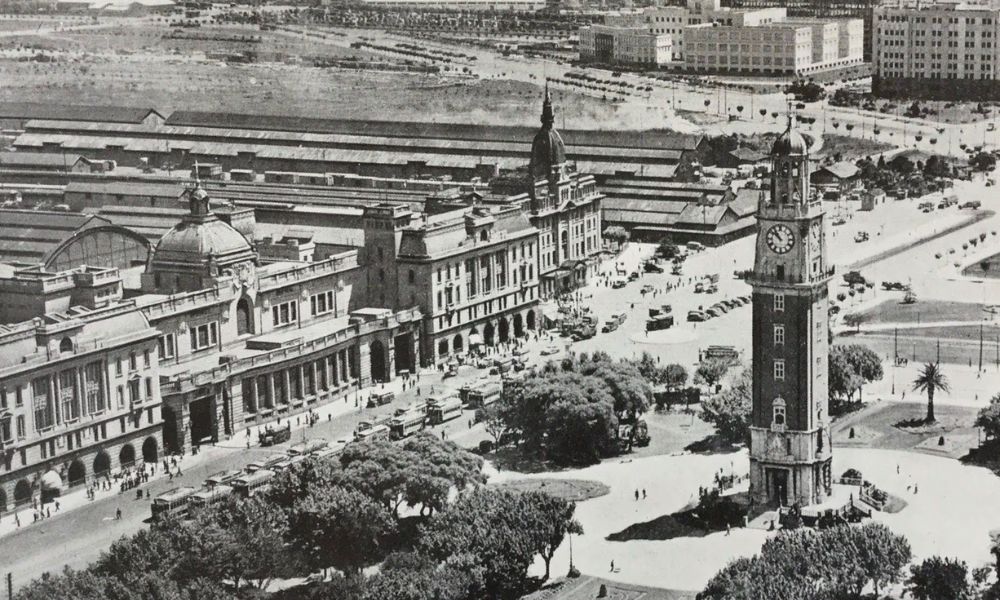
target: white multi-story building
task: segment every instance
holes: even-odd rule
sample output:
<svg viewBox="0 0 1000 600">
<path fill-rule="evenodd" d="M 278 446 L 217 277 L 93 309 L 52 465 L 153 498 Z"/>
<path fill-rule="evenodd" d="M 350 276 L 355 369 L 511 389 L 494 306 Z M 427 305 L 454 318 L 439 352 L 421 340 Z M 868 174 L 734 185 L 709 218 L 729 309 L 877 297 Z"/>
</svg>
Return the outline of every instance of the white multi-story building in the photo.
<svg viewBox="0 0 1000 600">
<path fill-rule="evenodd" d="M 899 1 L 878 6 L 874 11 L 874 73 L 873 88 L 876 94 L 887 96 L 906 95 L 953 98 L 957 95 L 980 98 L 995 98 L 1000 96 L 1000 87 L 996 82 L 1000 74 L 1000 61 L 997 44 L 1000 40 L 1000 8 L 984 4 L 941 2 L 926 3 Z"/>
<path fill-rule="evenodd" d="M 641 11 L 608 15 L 604 24 L 580 28 L 580 59 L 612 64 L 645 64 L 670 65 L 692 71 L 734 71 L 767 74 L 790 74 L 799 75 L 860 64 L 863 60 L 863 22 L 859 19 L 820 20 L 788 18 L 784 8 L 764 8 L 752 10 L 734 10 L 720 7 L 719 0 L 689 0 L 688 5 L 653 8 Z"/>
</svg>

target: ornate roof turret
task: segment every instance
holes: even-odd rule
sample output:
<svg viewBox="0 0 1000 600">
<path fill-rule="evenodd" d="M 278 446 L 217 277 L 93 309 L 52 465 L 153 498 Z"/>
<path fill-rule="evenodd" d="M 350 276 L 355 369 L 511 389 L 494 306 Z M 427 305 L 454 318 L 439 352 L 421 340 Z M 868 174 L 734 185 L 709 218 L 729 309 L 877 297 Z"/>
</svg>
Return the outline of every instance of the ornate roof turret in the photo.
<svg viewBox="0 0 1000 600">
<path fill-rule="evenodd" d="M 787 128 L 775 141 L 770 152 L 772 156 L 802 156 L 808 154 L 808 145 L 802 135 L 793 128 L 793 117 L 789 114 Z"/>
<path fill-rule="evenodd" d="M 546 85 L 541 118 L 542 126 L 533 139 L 530 163 L 529 167 L 531 175 L 534 180 L 551 177 L 554 168 L 561 167 L 566 163 L 565 145 L 560 135 L 554 127 L 554 113 L 548 86 Z"/>
</svg>

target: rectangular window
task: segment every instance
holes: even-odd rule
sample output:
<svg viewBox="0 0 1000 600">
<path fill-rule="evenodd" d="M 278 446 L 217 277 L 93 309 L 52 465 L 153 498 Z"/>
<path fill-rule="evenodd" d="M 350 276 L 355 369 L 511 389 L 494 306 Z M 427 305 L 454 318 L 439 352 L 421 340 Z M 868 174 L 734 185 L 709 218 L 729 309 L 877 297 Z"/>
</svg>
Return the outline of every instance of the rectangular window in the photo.
<svg viewBox="0 0 1000 600">
<path fill-rule="evenodd" d="M 327 291 L 311 296 L 310 301 L 311 312 L 312 316 L 316 316 L 328 313 L 332 311 L 334 307 L 333 296 L 333 291 Z"/>
<path fill-rule="evenodd" d="M 158 356 L 161 360 L 166 359 L 174 358 L 176 350 L 175 337 L 173 333 L 161 335 L 158 339 Z"/>
<path fill-rule="evenodd" d="M 18 386 L 16 390 L 15 401 L 15 407 L 19 407 L 23 406 L 23 387 Z"/>
<path fill-rule="evenodd" d="M 291 301 L 272 306 L 273 327 L 282 327 L 297 322 L 297 300 Z"/>
<path fill-rule="evenodd" d="M 153 391 L 153 383 L 152 378 L 146 376 L 145 381 L 145 394 L 147 400 L 151 400 L 154 396 Z"/>
<path fill-rule="evenodd" d="M 474 259 L 468 259 L 466 262 L 465 271 L 467 292 L 465 297 L 472 298 L 477 294 L 477 284 L 475 277 L 474 265 L 475 265 Z"/>
<path fill-rule="evenodd" d="M 130 372 L 137 370 L 137 359 L 136 355 L 133 351 L 129 356 L 129 368 Z"/>
<path fill-rule="evenodd" d="M 17 436 L 20 441 L 26 438 L 26 428 L 25 419 L 23 415 L 18 415 L 16 419 L 16 426 Z"/>
<path fill-rule="evenodd" d="M 123 410 L 125 406 L 124 389 L 123 385 L 118 385 L 116 391 L 117 407 L 119 410 Z"/>
<path fill-rule="evenodd" d="M 50 396 L 49 381 L 48 377 L 40 377 L 32 381 L 32 396 L 34 416 L 34 420 L 36 431 L 43 431 L 53 426 L 53 419 L 52 400 Z"/>
<path fill-rule="evenodd" d="M 784 381 L 785 377 L 785 361 L 781 359 L 775 359 L 773 367 L 774 379 L 777 381 Z"/>
<path fill-rule="evenodd" d="M 774 311 L 779 312 L 784 311 L 785 303 L 785 298 L 783 294 L 774 294 Z"/>
<path fill-rule="evenodd" d="M 141 403 L 142 401 L 140 385 L 140 380 L 138 378 L 128 381 L 129 401 L 132 405 Z"/>
<path fill-rule="evenodd" d="M 62 417 L 63 421 L 71 421 L 79 418 L 79 404 L 78 400 L 76 376 L 75 370 L 71 369 L 67 369 L 59 373 L 58 377 L 59 387 L 59 402 L 62 412 Z"/>
<path fill-rule="evenodd" d="M 122 376 L 123 372 L 123 362 L 121 357 L 119 357 L 116 361 L 115 373 L 118 377 Z"/>
<path fill-rule="evenodd" d="M 198 351 L 217 345 L 217 322 L 212 322 L 189 328 L 191 347 L 193 351 Z"/>
<path fill-rule="evenodd" d="M 105 400 L 103 396 L 103 381 L 100 361 L 87 364 L 84 369 L 84 391 L 87 409 L 88 414 L 93 414 L 105 410 Z"/>
<path fill-rule="evenodd" d="M 785 342 L 785 329 L 784 325 L 774 325 L 774 345 L 783 345 Z"/>
<path fill-rule="evenodd" d="M 151 361 L 150 352 L 148 349 L 143 351 L 143 362 L 144 368 L 150 368 L 151 364 Z"/>
</svg>

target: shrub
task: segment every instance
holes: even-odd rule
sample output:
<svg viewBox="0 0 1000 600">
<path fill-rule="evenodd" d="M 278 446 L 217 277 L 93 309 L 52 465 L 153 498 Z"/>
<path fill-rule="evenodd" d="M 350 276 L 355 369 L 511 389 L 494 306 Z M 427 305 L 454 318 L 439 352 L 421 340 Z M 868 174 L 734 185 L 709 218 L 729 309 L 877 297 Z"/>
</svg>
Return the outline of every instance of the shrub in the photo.
<svg viewBox="0 0 1000 600">
<path fill-rule="evenodd" d="M 842 474 L 842 478 L 847 479 L 863 479 L 862 473 L 858 470 L 854 468 L 849 468 Z"/>
</svg>

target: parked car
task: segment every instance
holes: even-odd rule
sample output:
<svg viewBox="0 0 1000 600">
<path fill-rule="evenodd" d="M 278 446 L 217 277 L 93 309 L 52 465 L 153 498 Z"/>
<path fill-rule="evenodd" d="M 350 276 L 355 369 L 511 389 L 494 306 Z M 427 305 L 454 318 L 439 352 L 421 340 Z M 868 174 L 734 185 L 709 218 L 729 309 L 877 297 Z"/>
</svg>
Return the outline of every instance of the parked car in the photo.
<svg viewBox="0 0 1000 600">
<path fill-rule="evenodd" d="M 550 345 L 545 348 L 541 351 L 541 355 L 546 356 L 557 354 L 559 351 L 558 346 Z"/>
<path fill-rule="evenodd" d="M 713 307 L 710 307 L 705 313 L 710 317 L 717 317 L 721 316 L 722 312 L 717 308 Z"/>
<path fill-rule="evenodd" d="M 663 273 L 664 271 L 663 267 L 652 261 L 646 261 L 643 266 L 644 271 L 652 273 Z"/>
<path fill-rule="evenodd" d="M 982 206 L 980 201 L 968 201 L 959 207 L 963 209 L 967 208 L 972 209 L 978 209 Z"/>
<path fill-rule="evenodd" d="M 857 243 L 861 243 L 869 240 L 869 234 L 865 231 L 860 231 L 855 234 L 854 241 Z"/>
<path fill-rule="evenodd" d="M 697 282 L 695 286 L 695 293 L 702 293 L 705 291 L 705 287 L 704 283 L 700 282 Z"/>
<path fill-rule="evenodd" d="M 612 288 L 615 289 L 620 289 L 625 287 L 627 282 L 623 279 L 617 279 L 612 282 Z"/>
<path fill-rule="evenodd" d="M 693 310 L 688 313 L 687 317 L 687 321 L 692 322 L 701 322 L 707 320 L 707 315 L 702 311 L 697 310 Z"/>
</svg>

